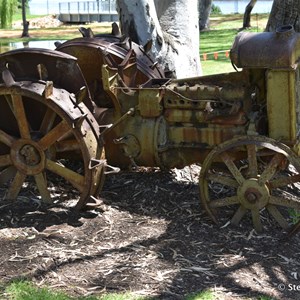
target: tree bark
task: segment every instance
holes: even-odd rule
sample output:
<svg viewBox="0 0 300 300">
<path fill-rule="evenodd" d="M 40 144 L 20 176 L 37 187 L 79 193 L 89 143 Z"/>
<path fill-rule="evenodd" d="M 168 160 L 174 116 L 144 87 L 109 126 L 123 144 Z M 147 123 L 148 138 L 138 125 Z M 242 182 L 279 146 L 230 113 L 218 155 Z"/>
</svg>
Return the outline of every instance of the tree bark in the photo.
<svg viewBox="0 0 300 300">
<path fill-rule="evenodd" d="M 243 29 L 246 28 L 250 28 L 251 26 L 251 13 L 257 1 L 258 0 L 250 0 L 250 1 L 247 5 L 245 9 L 243 21 Z"/>
<path fill-rule="evenodd" d="M 266 31 L 276 31 L 276 29 L 282 26 L 288 25 L 292 25 L 295 29 L 296 31 L 300 32 L 300 0 L 284 0 L 286 1 L 278 0 L 274 0 L 273 4 L 269 18 L 266 28 Z"/>
<path fill-rule="evenodd" d="M 21 36 L 22 38 L 25 37 L 29 37 L 29 23 L 26 19 L 26 0 L 22 0 L 22 17 L 23 27 L 23 31 Z"/>
<path fill-rule="evenodd" d="M 150 52 L 163 67 L 167 76 L 179 78 L 196 76 L 201 74 L 201 69 L 199 51 L 199 38 L 198 17 L 197 0 L 141 0 L 137 1 L 127 0 L 117 0 L 117 6 L 120 22 L 120 26 L 122 33 L 128 36 L 135 42 L 144 46 L 147 42 L 152 41 L 152 45 Z"/>
<path fill-rule="evenodd" d="M 211 12 L 212 0 L 199 0 L 199 27 L 200 31 L 209 29 L 209 17 Z"/>
</svg>

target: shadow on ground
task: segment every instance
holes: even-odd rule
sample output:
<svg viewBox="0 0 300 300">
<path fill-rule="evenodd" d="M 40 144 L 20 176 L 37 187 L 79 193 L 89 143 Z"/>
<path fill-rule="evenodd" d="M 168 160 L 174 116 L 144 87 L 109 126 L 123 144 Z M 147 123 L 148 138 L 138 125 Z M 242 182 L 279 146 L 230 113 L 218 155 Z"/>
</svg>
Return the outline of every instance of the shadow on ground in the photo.
<svg viewBox="0 0 300 300">
<path fill-rule="evenodd" d="M 220 225 L 214 225 L 208 218 L 199 203 L 196 171 L 192 170 L 182 173 L 178 170 L 164 173 L 157 170 L 146 169 L 136 173 L 124 172 L 107 178 L 102 195 L 106 210 L 78 213 L 61 204 L 54 207 L 46 207 L 30 200 L 12 203 L 3 203 L 0 207 L 1 228 L 0 233 L 2 258 L 0 265 L 1 282 L 6 282 L 20 278 L 30 279 L 38 284 L 64 290 L 73 295 L 83 295 L 98 294 L 105 292 L 128 291 L 157 299 L 184 299 L 186 295 L 209 289 L 222 299 L 240 299 L 261 295 L 265 295 L 278 299 L 298 299 L 300 292 L 296 290 L 299 285 L 300 265 L 299 237 L 295 236 L 287 242 L 281 242 L 284 232 L 263 212 L 264 233 L 259 235 L 252 229 L 251 220 L 246 218 L 239 227 L 226 226 L 232 211 L 223 210 L 220 217 Z"/>
</svg>

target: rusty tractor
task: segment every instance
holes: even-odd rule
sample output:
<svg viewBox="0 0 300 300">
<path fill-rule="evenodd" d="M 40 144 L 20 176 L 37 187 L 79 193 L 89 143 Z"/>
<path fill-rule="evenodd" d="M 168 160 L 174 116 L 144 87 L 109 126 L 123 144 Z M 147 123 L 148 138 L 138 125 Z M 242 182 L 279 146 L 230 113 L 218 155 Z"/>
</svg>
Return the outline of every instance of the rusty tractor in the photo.
<svg viewBox="0 0 300 300">
<path fill-rule="evenodd" d="M 236 72 L 176 80 L 165 78 L 158 64 L 148 56 L 145 50 L 128 39 L 114 35 L 94 35 L 88 30 L 82 30 L 84 36 L 57 45 L 56 50 L 30 49 L 19 49 L 0 54 L 0 70 L 2 74 L 0 81 L 0 183 L 6 187 L 5 199 L 16 199 L 22 189 L 29 184 L 35 184 L 35 190 L 45 202 L 55 201 L 52 178 L 77 192 L 76 208 L 80 209 L 96 203 L 104 181 L 105 174 L 115 172 L 120 168 L 141 166 L 158 167 L 164 169 L 179 168 L 195 163 L 201 164 L 199 186 L 201 203 L 214 222 L 224 207 L 232 207 L 234 212 L 230 222 L 238 225 L 246 213 L 250 212 L 255 230 L 262 231 L 261 211 L 266 209 L 282 228 L 286 229 L 290 226 L 287 210 L 300 208 L 300 198 L 290 192 L 300 182 L 300 150 L 299 135 L 300 113 L 300 82 L 299 78 L 300 34 L 295 32 L 291 26 L 284 26 L 274 33 L 242 33 L 237 36 L 230 53 Z M 222 194 L 216 193 L 216 186 L 222 187 Z"/>
</svg>

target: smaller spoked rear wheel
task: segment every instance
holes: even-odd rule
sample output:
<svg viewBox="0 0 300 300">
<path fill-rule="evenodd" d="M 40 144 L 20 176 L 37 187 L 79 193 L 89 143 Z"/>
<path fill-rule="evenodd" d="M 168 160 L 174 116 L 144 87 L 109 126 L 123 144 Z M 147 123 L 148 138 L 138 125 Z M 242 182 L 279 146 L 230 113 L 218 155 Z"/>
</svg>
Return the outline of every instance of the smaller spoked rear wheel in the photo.
<svg viewBox="0 0 300 300">
<path fill-rule="evenodd" d="M 4 198 L 14 200 L 29 186 L 35 186 L 30 191 L 31 195 L 39 198 L 45 202 L 61 201 L 70 198 L 74 198 L 77 209 L 83 207 L 91 196 L 97 196 L 103 184 L 104 176 L 104 163 L 101 159 L 102 148 L 98 146 L 98 126 L 92 115 L 83 103 L 76 103 L 75 96 L 62 89 L 55 88 L 48 82 L 33 83 L 24 81 L 7 88 L 3 83 L 0 87 L 0 184 L 5 185 L 7 189 Z"/>
<path fill-rule="evenodd" d="M 261 212 L 265 208 L 283 229 L 289 228 L 290 214 L 291 210 L 300 210 L 300 200 L 297 191 L 299 187 L 300 177 L 300 161 L 298 157 L 288 146 L 265 137 L 255 136 L 244 136 L 226 142 L 213 149 L 204 161 L 200 174 L 199 183 L 200 195 L 202 203 L 207 212 L 213 221 L 217 222 L 217 216 L 220 215 L 225 208 L 230 207 L 235 211 L 231 219 L 231 223 L 237 225 L 248 212 L 250 212 L 255 230 L 260 233 L 263 230 Z"/>
</svg>

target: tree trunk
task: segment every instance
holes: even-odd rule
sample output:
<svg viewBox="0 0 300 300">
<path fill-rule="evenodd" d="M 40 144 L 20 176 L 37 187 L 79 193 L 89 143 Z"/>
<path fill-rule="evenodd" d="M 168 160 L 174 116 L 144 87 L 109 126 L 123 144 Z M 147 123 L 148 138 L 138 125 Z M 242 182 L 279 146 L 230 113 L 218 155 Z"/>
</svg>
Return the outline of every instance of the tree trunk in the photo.
<svg viewBox="0 0 300 300">
<path fill-rule="evenodd" d="M 280 0 L 274 0 L 272 8 L 266 28 L 266 31 L 276 31 L 276 29 L 282 26 L 286 25 L 290 25 L 294 26 L 295 30 L 299 32 L 300 32 L 300 25 L 299 27 L 300 19 L 300 0 L 288 0 L 284 1 Z"/>
<path fill-rule="evenodd" d="M 204 30 L 209 29 L 209 17 L 211 12 L 212 0 L 199 0 L 199 27 L 200 31 Z"/>
<path fill-rule="evenodd" d="M 201 74 L 201 69 L 199 51 L 199 38 L 198 19 L 197 0 L 142 0 L 138 1 L 126 0 L 117 0 L 117 5 L 120 21 L 120 26 L 122 33 L 128 36 L 134 41 L 139 44 L 143 45 L 152 40 L 152 45 L 150 52 L 163 67 L 167 76 L 180 78 L 196 76 Z"/>
<path fill-rule="evenodd" d="M 250 2 L 248 4 L 245 9 L 243 21 L 243 29 L 246 28 L 250 28 L 251 26 L 250 20 L 251 18 L 251 13 L 257 1 L 258 0 L 250 0 Z"/>
<path fill-rule="evenodd" d="M 22 0 L 22 17 L 23 27 L 23 31 L 21 36 L 22 38 L 25 37 L 29 37 L 29 23 L 26 19 L 26 0 Z"/>
</svg>

